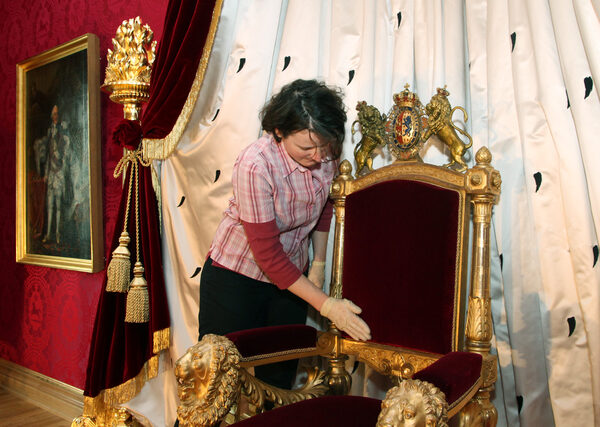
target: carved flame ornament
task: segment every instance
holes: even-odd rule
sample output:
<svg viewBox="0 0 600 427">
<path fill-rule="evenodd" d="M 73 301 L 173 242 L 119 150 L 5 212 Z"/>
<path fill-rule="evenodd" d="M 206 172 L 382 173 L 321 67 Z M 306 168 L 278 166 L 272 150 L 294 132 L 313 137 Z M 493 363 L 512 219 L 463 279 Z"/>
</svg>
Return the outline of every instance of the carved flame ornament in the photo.
<svg viewBox="0 0 600 427">
<path fill-rule="evenodd" d="M 130 120 L 137 120 L 141 110 L 141 104 L 148 101 L 152 65 L 155 58 L 156 42 L 153 38 L 153 32 L 147 24 L 142 25 L 140 17 L 126 20 L 118 27 L 115 38 L 112 39 L 114 50 L 108 49 L 107 59 L 108 63 L 106 68 L 105 81 L 101 88 L 109 93 L 111 101 L 124 105 L 124 118 Z"/>
</svg>

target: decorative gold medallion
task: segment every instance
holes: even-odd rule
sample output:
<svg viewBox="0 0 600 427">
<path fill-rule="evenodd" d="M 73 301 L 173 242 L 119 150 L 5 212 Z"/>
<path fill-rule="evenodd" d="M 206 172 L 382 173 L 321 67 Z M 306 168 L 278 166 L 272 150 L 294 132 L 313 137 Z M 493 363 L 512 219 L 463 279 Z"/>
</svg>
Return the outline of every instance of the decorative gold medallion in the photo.
<svg viewBox="0 0 600 427">
<path fill-rule="evenodd" d="M 419 159 L 419 152 L 423 144 L 422 136 L 424 112 L 423 107 L 417 95 L 409 90 L 409 85 L 407 84 L 402 92 L 394 95 L 394 105 L 388 115 L 388 119 L 386 123 L 386 132 L 388 139 L 388 146 L 393 155 L 399 160 L 412 160 Z"/>
</svg>

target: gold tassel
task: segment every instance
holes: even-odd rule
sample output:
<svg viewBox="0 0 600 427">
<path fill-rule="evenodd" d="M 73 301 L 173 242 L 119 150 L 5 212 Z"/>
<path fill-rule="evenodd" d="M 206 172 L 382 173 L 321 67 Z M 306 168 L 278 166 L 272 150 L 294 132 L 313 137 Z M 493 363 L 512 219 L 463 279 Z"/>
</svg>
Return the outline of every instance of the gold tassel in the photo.
<svg viewBox="0 0 600 427">
<path fill-rule="evenodd" d="M 119 246 L 113 251 L 111 260 L 107 269 L 107 277 L 106 292 L 119 292 L 123 293 L 128 291 L 131 271 L 130 251 L 129 251 L 128 246 L 130 239 L 127 232 L 123 231 L 119 239 Z"/>
<path fill-rule="evenodd" d="M 149 321 L 149 297 L 147 283 L 143 275 L 144 269 L 141 262 L 137 261 L 135 265 L 134 270 L 134 276 L 127 295 L 126 308 L 125 322 L 132 323 L 145 323 Z"/>
</svg>

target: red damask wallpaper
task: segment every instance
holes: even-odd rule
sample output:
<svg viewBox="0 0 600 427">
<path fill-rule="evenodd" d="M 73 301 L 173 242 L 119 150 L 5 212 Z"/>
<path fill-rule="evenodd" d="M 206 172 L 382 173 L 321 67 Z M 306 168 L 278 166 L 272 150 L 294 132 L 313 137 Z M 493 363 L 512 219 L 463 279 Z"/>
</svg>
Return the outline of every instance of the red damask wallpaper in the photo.
<svg viewBox="0 0 600 427">
<path fill-rule="evenodd" d="M 16 107 L 16 64 L 21 61 L 86 33 L 95 33 L 100 39 L 102 81 L 104 77 L 107 49 L 112 47 L 111 39 L 123 20 L 138 16 L 153 29 L 156 39 L 160 40 L 168 0 L 101 0 L 94 2 L 79 0 L 60 2 L 56 0 L 33 0 L 25 2 L 0 1 L 0 93 L 2 97 L 0 103 L 0 251 L 0 357 L 79 388 L 83 388 L 94 317 L 105 271 L 93 274 L 19 264 L 15 263 Z M 110 244 L 118 208 L 120 193 L 120 182 L 112 177 L 113 170 L 120 157 L 121 149 L 109 143 L 112 130 L 122 118 L 122 109 L 103 94 L 101 111 L 103 184 L 103 209 L 106 256 L 111 252 Z"/>
</svg>

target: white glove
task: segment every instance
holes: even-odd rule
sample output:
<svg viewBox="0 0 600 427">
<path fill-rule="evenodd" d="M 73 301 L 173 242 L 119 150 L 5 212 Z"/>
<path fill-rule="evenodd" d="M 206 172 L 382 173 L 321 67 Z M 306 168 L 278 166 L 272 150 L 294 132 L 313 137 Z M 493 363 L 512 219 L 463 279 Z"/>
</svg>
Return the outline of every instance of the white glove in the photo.
<svg viewBox="0 0 600 427">
<path fill-rule="evenodd" d="M 323 304 L 320 310 L 321 315 L 327 317 L 334 323 L 336 327 L 350 335 L 354 339 L 364 341 L 371 338 L 370 329 L 366 323 L 357 315 L 361 313 L 361 309 L 349 300 L 345 299 L 340 299 L 329 297 Z"/>
<path fill-rule="evenodd" d="M 308 274 L 308 279 L 314 284 L 321 289 L 323 289 L 324 282 L 325 276 L 325 261 L 313 261 L 310 267 Z"/>
</svg>

